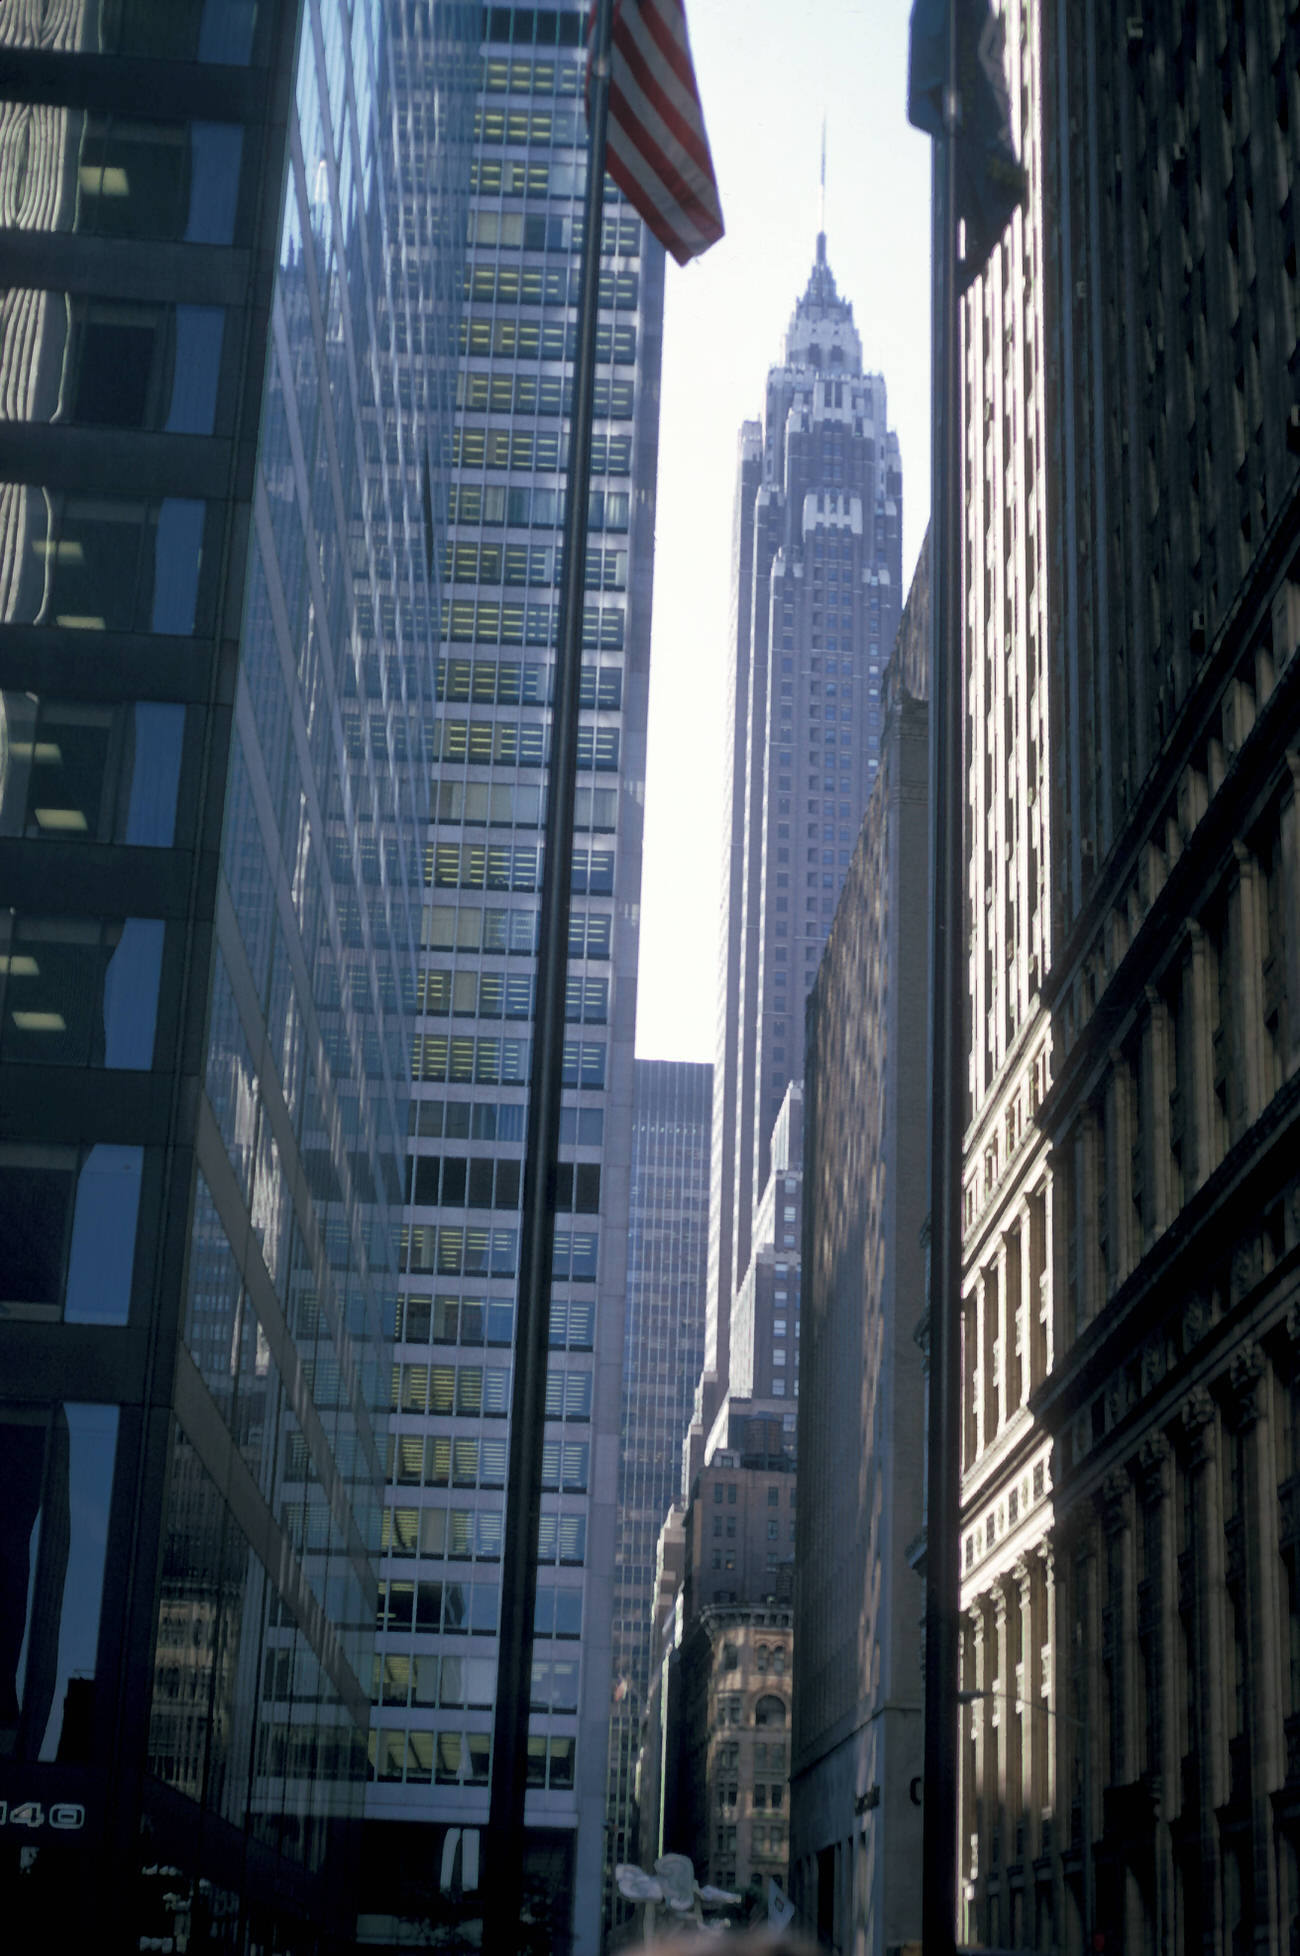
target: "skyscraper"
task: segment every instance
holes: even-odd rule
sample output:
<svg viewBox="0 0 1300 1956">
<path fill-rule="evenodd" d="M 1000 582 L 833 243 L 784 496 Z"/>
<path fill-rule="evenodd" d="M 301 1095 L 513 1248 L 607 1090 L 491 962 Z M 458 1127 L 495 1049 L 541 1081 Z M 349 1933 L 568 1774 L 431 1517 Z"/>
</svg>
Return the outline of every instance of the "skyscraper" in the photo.
<svg viewBox="0 0 1300 1956">
<path fill-rule="evenodd" d="M 427 769 L 422 736 L 430 657 L 432 535 L 461 227 L 451 192 L 469 133 L 462 11 L 452 6 L 192 0 L 96 7 L 7 9 L 0 156 L 8 284 L 0 314 L 0 935 L 0 1382 L 4 1488 L 0 1772 L 5 1930 L 15 1944 L 134 1950 L 163 1942 L 332 1947 L 350 1937 L 365 1764 L 383 1445 L 380 1353 L 391 1334 Z"/>
<path fill-rule="evenodd" d="M 783 359 L 769 371 L 763 420 L 742 428 L 733 533 L 734 636 L 729 677 L 731 732 L 724 802 L 724 866 L 711 1176 L 708 1310 L 704 1382 L 699 1411 L 705 1427 L 728 1377 L 731 1301 L 750 1260 L 755 1210 L 769 1177 L 771 1136 L 789 1083 L 802 1077 L 804 1006 L 874 777 L 881 720 L 880 679 L 898 625 L 901 575 L 901 468 L 896 436 L 887 427 L 884 379 L 865 373 L 851 305 L 839 296 L 819 234 L 814 265 L 787 332 Z"/>
<path fill-rule="evenodd" d="M 403 1247 L 369 1813 L 366 1917 L 388 1935 L 393 1919 L 443 1908 L 437 1875 L 446 1854 L 454 1885 L 471 1886 L 476 1842 L 487 1816 L 525 1100 L 586 145 L 582 100 L 584 7 L 492 7 L 484 14 L 432 746 L 435 803 L 425 856 L 420 1021 L 409 1064 L 415 1082 L 410 1205 Z M 664 254 L 610 186 L 605 197 L 562 1140 L 527 1820 L 559 1947 L 594 1952 L 600 1934 L 632 1106 L 633 1046 Z"/>
<path fill-rule="evenodd" d="M 635 1759 L 654 1657 L 655 1556 L 660 1529 L 679 1488 L 681 1450 L 690 1417 L 694 1385 L 702 1361 L 708 1230 L 708 1171 L 713 1072 L 707 1063 L 636 1061 L 627 1262 L 626 1317 L 614 1602 L 614 1684 L 609 1767 L 610 1866 L 637 1859 L 632 1832 Z"/>
</svg>

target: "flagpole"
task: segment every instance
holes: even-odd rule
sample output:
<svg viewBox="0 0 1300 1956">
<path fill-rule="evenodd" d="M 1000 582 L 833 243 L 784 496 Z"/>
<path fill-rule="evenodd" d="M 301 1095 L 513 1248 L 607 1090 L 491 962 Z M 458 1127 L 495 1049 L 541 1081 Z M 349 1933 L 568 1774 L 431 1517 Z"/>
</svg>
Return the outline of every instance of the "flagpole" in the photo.
<svg viewBox="0 0 1300 1956">
<path fill-rule="evenodd" d="M 929 1372 L 926 1550 L 922 1928 L 924 1956 L 953 1956 L 956 1934 L 958 1854 L 961 1356 L 961 1198 L 967 1010 L 964 850 L 961 461 L 962 414 L 957 266 L 957 143 L 961 109 L 957 93 L 957 2 L 949 0 L 942 133 L 933 150 L 932 233 L 932 452 L 934 541 L 932 607 L 931 742 L 931 853 L 932 857 Z"/>
<path fill-rule="evenodd" d="M 524 1895 L 524 1824 L 554 1234 L 563 1062 L 586 553 L 613 0 L 594 0 L 588 103 L 589 140 L 564 526 L 563 567 L 553 702 L 527 1120 L 495 1713 L 494 1717 L 483 1948 L 497 1956 L 519 1949 Z"/>
</svg>

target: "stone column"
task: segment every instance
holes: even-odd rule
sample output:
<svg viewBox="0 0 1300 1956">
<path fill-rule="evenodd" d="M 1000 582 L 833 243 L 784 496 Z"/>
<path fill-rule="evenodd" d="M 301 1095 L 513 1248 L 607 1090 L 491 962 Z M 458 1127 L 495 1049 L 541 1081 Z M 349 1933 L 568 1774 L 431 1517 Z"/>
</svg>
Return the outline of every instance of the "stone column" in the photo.
<svg viewBox="0 0 1300 1956">
<path fill-rule="evenodd" d="M 1253 1908 L 1255 1945 L 1262 1955 L 1269 1949 L 1269 1929 L 1277 1906 L 1275 1857 L 1258 1849 L 1272 1838 L 1271 1789 L 1283 1783 L 1285 1768 L 1272 1666 L 1279 1614 L 1276 1489 L 1269 1466 L 1266 1387 L 1269 1369 L 1261 1347 L 1253 1341 L 1238 1348 L 1230 1362 L 1224 1412 L 1242 1449 L 1240 1505 L 1229 1539 L 1226 1571 L 1230 1588 L 1239 1592 L 1247 1627 L 1245 1737 L 1250 1774 L 1254 1889 Z"/>
<path fill-rule="evenodd" d="M 1040 1683 L 1041 1612 L 1038 1606 L 1035 1558 L 1031 1555 L 1018 1557 L 1012 1572 L 1019 1607 L 1021 1657 L 1014 1691 L 1021 1706 L 1020 1809 L 1023 1826 L 1025 1864 L 1031 1863 L 1040 1851 L 1041 1761 L 1046 1725 L 1050 1722 L 1044 1715 Z"/>
<path fill-rule="evenodd" d="M 1215 1956 L 1221 1901 L 1221 1868 L 1215 1810 L 1228 1796 L 1227 1752 L 1223 1713 L 1223 1638 L 1216 1605 L 1223 1583 L 1221 1505 L 1216 1484 L 1217 1440 L 1215 1406 L 1205 1386 L 1195 1386 L 1181 1406 L 1179 1440 L 1191 1486 L 1191 1540 L 1179 1560 L 1179 1587 L 1190 1595 L 1192 1626 L 1189 1659 L 1195 1670 L 1195 1720 L 1189 1720 L 1188 1749 L 1194 1760 L 1199 1803 L 1201 1924 L 1205 1956 Z"/>
<path fill-rule="evenodd" d="M 1172 1946 L 1174 1877 L 1171 1836 L 1167 1821 L 1170 1794 L 1178 1783 L 1177 1719 L 1170 1695 L 1175 1671 L 1175 1629 L 1177 1609 L 1174 1532 L 1170 1498 L 1172 1479 L 1172 1450 L 1165 1434 L 1157 1429 L 1146 1436 L 1138 1452 L 1137 1489 L 1145 1514 L 1145 1554 L 1139 1574 L 1137 1624 L 1140 1642 L 1151 1650 L 1153 1662 L 1144 1687 L 1154 1698 L 1147 1708 L 1152 1737 L 1147 1767 L 1155 1809 L 1155 1905 L 1154 1941 L 1156 1956 L 1164 1956 Z M 1145 1662 L 1140 1648 L 1137 1662 Z"/>
</svg>

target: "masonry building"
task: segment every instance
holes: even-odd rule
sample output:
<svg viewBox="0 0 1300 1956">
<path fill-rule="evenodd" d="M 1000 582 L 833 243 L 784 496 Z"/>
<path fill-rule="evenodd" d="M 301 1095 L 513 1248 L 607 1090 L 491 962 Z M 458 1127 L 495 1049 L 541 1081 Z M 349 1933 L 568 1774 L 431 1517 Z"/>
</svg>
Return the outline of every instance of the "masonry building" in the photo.
<svg viewBox="0 0 1300 1956">
<path fill-rule="evenodd" d="M 882 687 L 884 722 L 875 784 L 808 1005 L 801 1389 L 798 1418 L 798 1542 L 794 1586 L 795 1667 L 790 1802 L 791 1890 L 805 1922 L 829 1946 L 863 1956 L 919 1939 L 921 1900 L 915 1876 L 921 1853 L 922 1681 L 915 1624 L 922 1593 L 908 1557 L 922 1525 L 925 1429 L 922 1354 L 916 1335 L 925 1309 L 927 916 L 914 894 L 927 885 L 929 848 L 928 765 L 929 552 L 923 552 Z"/>
<path fill-rule="evenodd" d="M 967 1934 L 994 1943 L 1082 1948 L 1286 1947 L 1296 1934 L 1298 1789 L 1293 1422 L 1297 1285 L 1296 814 L 1300 421 L 1294 144 L 1300 17 L 1293 5 L 1196 9 L 1196 32 L 1154 11 L 1008 8 L 1009 77 L 1032 194 L 966 304 L 968 632 L 972 681 L 972 1113 L 966 1177 L 966 1466 L 962 1549 L 967 1620 L 962 1853 Z"/>
</svg>

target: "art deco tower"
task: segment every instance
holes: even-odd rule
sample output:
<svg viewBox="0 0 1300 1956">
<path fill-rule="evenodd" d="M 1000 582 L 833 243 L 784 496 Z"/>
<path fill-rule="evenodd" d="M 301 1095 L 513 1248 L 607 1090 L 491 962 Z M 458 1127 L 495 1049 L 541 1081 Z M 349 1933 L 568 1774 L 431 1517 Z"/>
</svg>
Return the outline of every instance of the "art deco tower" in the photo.
<svg viewBox="0 0 1300 1956">
<path fill-rule="evenodd" d="M 706 1425 L 728 1378 L 731 1300 L 750 1259 L 753 1215 L 769 1178 L 771 1134 L 789 1084 L 803 1075 L 803 1009 L 874 778 L 881 717 L 880 676 L 898 625 L 901 582 L 901 468 L 896 436 L 887 427 L 885 380 L 865 372 L 851 305 L 838 294 L 820 233 L 813 267 L 787 330 L 782 360 L 769 371 L 763 419 L 742 426 L 733 536 L 734 626 L 730 680 L 732 739 L 724 804 L 724 870 L 714 1094 L 709 1279 L 704 1388 L 699 1411 Z"/>
</svg>

